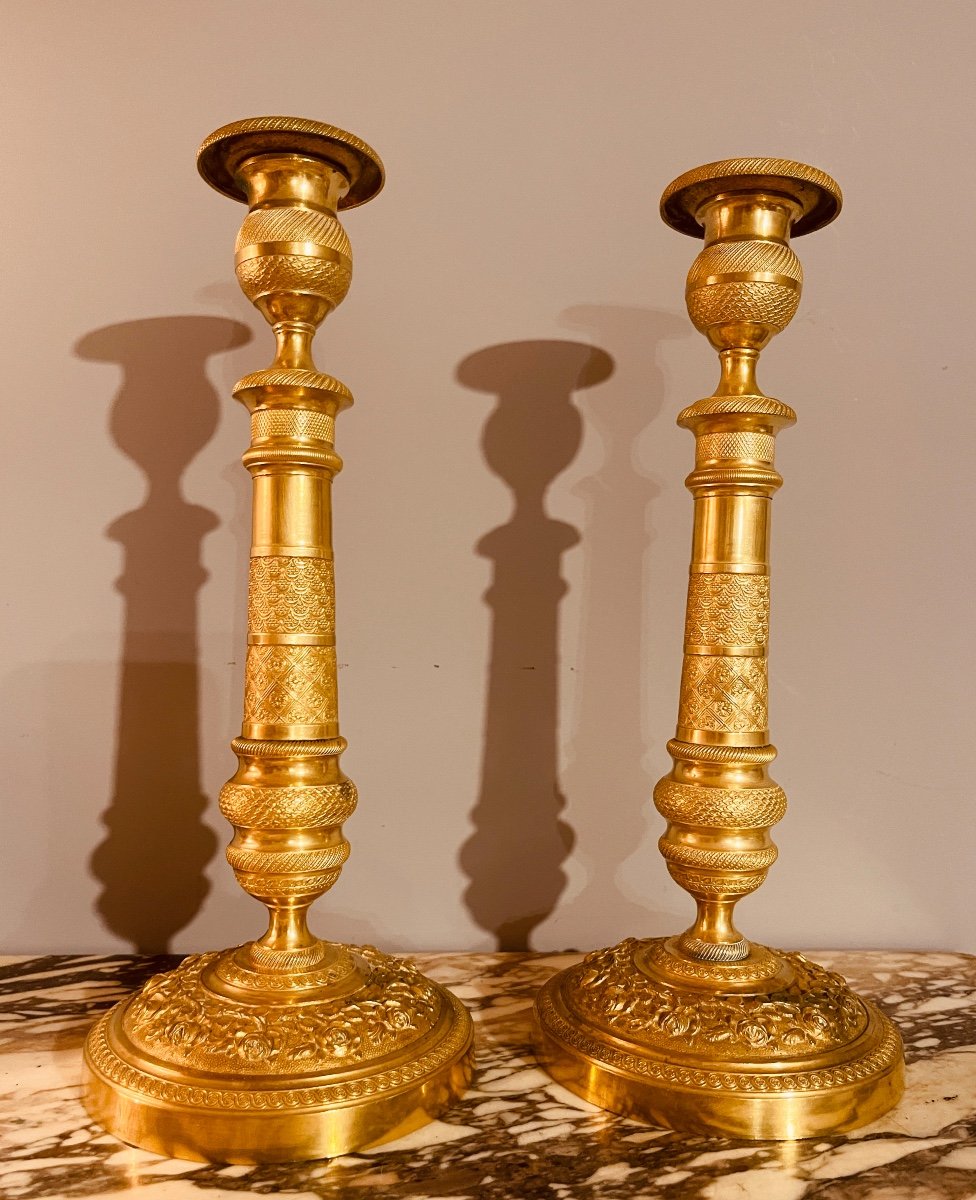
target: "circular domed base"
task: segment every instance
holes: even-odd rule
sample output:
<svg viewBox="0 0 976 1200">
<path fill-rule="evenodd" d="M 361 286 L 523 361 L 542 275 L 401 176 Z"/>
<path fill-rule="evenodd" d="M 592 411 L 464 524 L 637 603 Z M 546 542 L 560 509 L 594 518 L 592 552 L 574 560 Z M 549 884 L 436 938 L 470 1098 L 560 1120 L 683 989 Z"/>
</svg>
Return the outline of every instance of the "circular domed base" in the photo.
<svg viewBox="0 0 976 1200">
<path fill-rule="evenodd" d="M 364 203 L 373 198 L 383 187 L 385 176 L 382 162 L 378 154 L 360 138 L 334 126 L 301 118 L 268 116 L 242 120 L 221 127 L 205 139 L 197 154 L 198 169 L 205 180 L 218 191 L 234 199 L 247 203 L 247 190 L 237 177 L 237 168 L 247 159 L 259 154 L 285 153 L 311 156 L 337 165 L 350 179 L 350 188 L 338 204 L 339 209 L 347 209 Z"/>
<path fill-rule="evenodd" d="M 675 953 L 674 941 L 629 939 L 613 948 L 596 952 L 546 982 L 536 1002 L 537 1038 L 541 1060 L 553 1078 L 581 1097 L 604 1108 L 655 1124 L 685 1131 L 752 1139 L 788 1140 L 825 1135 L 867 1124 L 892 1107 L 902 1094 L 904 1067 L 900 1036 L 886 1016 L 853 993 L 842 978 L 798 956 L 754 947 L 748 961 L 737 965 L 695 964 Z"/>
<path fill-rule="evenodd" d="M 237 950 L 192 956 L 172 972 L 151 978 L 142 990 L 105 1013 L 89 1034 L 85 1050 L 85 1104 L 94 1119 L 122 1140 L 154 1152 L 177 1158 L 247 1164 L 332 1157 L 397 1137 L 434 1118 L 466 1089 L 472 1071 L 472 1023 L 466 1009 L 454 996 L 409 965 L 370 948 L 332 946 L 327 961 L 289 985 L 287 976 L 260 975 L 263 991 L 238 966 L 242 956 Z"/>
<path fill-rule="evenodd" d="M 703 227 L 697 216 L 703 202 L 724 192 L 778 192 L 787 194 L 801 206 L 802 213 L 792 225 L 791 236 L 795 237 L 817 230 L 834 220 L 841 210 L 842 194 L 839 186 L 826 172 L 791 160 L 755 157 L 722 160 L 690 170 L 673 181 L 664 191 L 660 205 L 661 216 L 665 223 L 678 231 L 699 238 L 704 236 Z"/>
</svg>

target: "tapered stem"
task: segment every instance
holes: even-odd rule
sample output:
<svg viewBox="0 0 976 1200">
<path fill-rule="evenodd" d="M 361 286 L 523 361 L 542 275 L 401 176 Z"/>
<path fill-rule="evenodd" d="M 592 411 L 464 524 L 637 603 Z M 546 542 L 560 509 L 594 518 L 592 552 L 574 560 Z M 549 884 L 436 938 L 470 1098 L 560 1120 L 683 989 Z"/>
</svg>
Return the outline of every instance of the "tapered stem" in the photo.
<svg viewBox="0 0 976 1200">
<path fill-rule="evenodd" d="M 795 419 L 791 409 L 761 392 L 755 380 L 759 352 L 791 318 L 799 301 L 802 272 L 788 241 L 791 224 L 803 213 L 802 204 L 788 196 L 750 189 L 725 193 L 717 182 L 714 195 L 704 197 L 696 216 L 704 226 L 705 247 L 688 274 L 687 302 L 694 323 L 720 353 L 721 379 L 715 394 L 683 411 L 678 421 L 696 436 L 696 465 L 686 482 L 694 497 L 694 530 L 677 732 L 668 748 L 675 768 L 655 789 L 655 804 L 670 823 L 659 844 L 672 877 L 696 899 L 696 919 L 676 944 L 681 952 L 700 961 L 736 962 L 749 958 L 749 944 L 734 925 L 733 910 L 739 899 L 759 887 L 777 854 L 768 830 L 785 813 L 785 795 L 766 773 L 776 750 L 769 743 L 767 660 L 770 585 L 769 546 L 771 498 L 783 481 L 774 468 L 775 433 Z"/>
<path fill-rule="evenodd" d="M 233 169 L 234 185 L 246 195 L 249 208 L 237 241 L 236 264 L 240 286 L 273 327 L 277 353 L 270 367 L 241 379 L 234 392 L 251 412 L 251 444 L 242 461 L 254 479 L 244 719 L 240 738 L 233 743 L 241 766 L 221 792 L 221 808 L 236 830 L 226 855 L 241 886 L 269 908 L 267 932 L 247 949 L 245 966 L 287 973 L 310 970 L 327 952 L 306 925 L 309 906 L 335 882 L 350 850 L 340 827 L 356 806 L 356 789 L 338 767 L 345 741 L 339 734 L 336 659 L 331 487 L 342 464 L 334 448 L 336 414 L 352 400 L 343 384 L 317 371 L 310 346 L 318 325 L 346 295 L 351 277 L 351 250 L 336 211 L 354 181 L 347 162 L 288 150 L 288 133 L 254 134 Z M 345 152 L 342 143 L 323 140 L 312 147 Z"/>
</svg>

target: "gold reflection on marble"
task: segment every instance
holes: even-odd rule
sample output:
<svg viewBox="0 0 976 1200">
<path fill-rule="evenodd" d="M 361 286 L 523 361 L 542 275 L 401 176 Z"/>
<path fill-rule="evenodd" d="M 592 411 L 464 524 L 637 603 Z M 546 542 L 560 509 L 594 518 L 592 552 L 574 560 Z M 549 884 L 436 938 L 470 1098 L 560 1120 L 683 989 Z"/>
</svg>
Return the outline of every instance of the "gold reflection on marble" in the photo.
<svg viewBox="0 0 976 1200">
<path fill-rule="evenodd" d="M 841 977 L 795 955 L 752 944 L 735 928 L 733 908 L 760 885 L 778 854 L 768 831 L 786 812 L 786 795 L 767 773 L 775 754 L 768 731 L 769 531 L 771 501 L 782 480 L 774 465 L 775 435 L 796 420 L 792 408 L 760 391 L 755 374 L 760 351 L 791 321 L 799 302 L 803 273 L 789 238 L 827 225 L 841 209 L 841 192 L 831 177 L 811 167 L 779 159 L 738 159 L 705 165 L 678 178 L 665 190 L 660 209 L 666 223 L 705 242 L 688 275 L 685 298 L 692 321 L 719 353 L 722 374 L 716 393 L 683 409 L 677 421 L 696 436 L 696 466 L 685 482 L 694 495 L 694 530 L 677 732 L 668 745 L 674 768 L 655 788 L 655 806 L 668 823 L 659 845 L 671 876 L 697 901 L 696 921 L 678 937 L 624 941 L 555 976 L 541 991 L 536 1005 L 540 1054 L 553 1077 L 593 1103 L 660 1125 L 751 1138 L 795 1139 L 848 1129 L 870 1122 L 897 1102 L 904 1084 L 901 1038 L 885 1014 L 852 992 Z"/>
<path fill-rule="evenodd" d="M 233 393 L 250 410 L 252 442 L 243 459 L 254 488 L 244 719 L 241 735 L 233 744 L 240 767 L 221 792 L 220 810 L 235 828 L 226 856 L 240 885 L 269 909 L 268 930 L 258 939 L 228 950 L 192 956 L 104 1015 L 91 1032 L 86 1045 L 86 1104 L 94 1117 L 124 1141 L 173 1157 L 246 1163 L 330 1157 L 403 1135 L 442 1112 L 468 1085 L 472 1061 L 471 1019 L 457 998 L 410 965 L 368 946 L 354 947 L 321 940 L 307 928 L 307 911 L 336 881 L 350 851 L 341 826 L 356 807 L 356 788 L 338 765 L 346 743 L 338 730 L 331 485 L 342 464 L 334 445 L 336 415 L 353 401 L 346 386 L 316 368 L 310 347 L 317 327 L 344 297 L 351 281 L 351 249 L 336 212 L 371 200 L 384 183 L 381 161 L 365 142 L 330 125 L 271 116 L 226 125 L 204 141 L 198 161 L 204 180 L 250 208 L 238 236 L 236 258 L 239 285 L 273 327 L 278 351 L 271 366 L 242 378 Z"/>
</svg>

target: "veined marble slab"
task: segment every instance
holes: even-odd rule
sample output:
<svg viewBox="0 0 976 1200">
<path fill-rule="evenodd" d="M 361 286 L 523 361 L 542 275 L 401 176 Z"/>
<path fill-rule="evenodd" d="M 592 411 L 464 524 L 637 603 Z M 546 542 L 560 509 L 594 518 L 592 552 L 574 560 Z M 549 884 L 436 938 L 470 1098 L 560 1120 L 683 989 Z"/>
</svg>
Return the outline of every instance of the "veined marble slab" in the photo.
<svg viewBox="0 0 976 1200">
<path fill-rule="evenodd" d="M 555 1084 L 536 1066 L 530 1047 L 530 1008 L 535 991 L 550 974 L 576 960 L 576 955 L 474 954 L 416 954 L 419 967 L 454 990 L 472 1010 L 477 1025 L 478 1065 L 473 1087 L 446 1118 L 372 1152 L 313 1163 L 259 1167 L 208 1165 L 165 1159 L 123 1145 L 91 1123 L 79 1102 L 80 1055 L 85 1032 L 100 1011 L 178 958 L 76 956 L 0 959 L 0 1196 L 8 1200 L 136 1195 L 154 1200 L 213 1200 L 250 1193 L 306 1198 L 518 1200 L 631 1200 L 636 1197 L 714 1200 L 928 1200 L 976 1198 L 976 959 L 968 955 L 854 952 L 810 956 L 841 973 L 894 1017 L 903 1034 L 909 1066 L 907 1095 L 898 1108 L 879 1122 L 849 1135 L 792 1143 L 747 1143 L 680 1135 L 600 1112 Z"/>
</svg>

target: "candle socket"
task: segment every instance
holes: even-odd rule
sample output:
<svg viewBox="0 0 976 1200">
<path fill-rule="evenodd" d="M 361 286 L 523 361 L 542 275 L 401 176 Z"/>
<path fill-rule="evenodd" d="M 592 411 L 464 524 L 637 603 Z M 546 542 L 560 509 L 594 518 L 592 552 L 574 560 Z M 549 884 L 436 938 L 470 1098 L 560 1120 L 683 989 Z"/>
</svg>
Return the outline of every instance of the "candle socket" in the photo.
<svg viewBox="0 0 976 1200">
<path fill-rule="evenodd" d="M 220 809 L 236 831 L 226 854 L 239 884 L 269 909 L 264 936 L 229 950 L 192 956 L 108 1012 L 92 1029 L 85 1048 L 85 1101 L 93 1117 L 122 1140 L 165 1155 L 200 1160 L 253 1163 L 331 1157 L 399 1136 L 436 1116 L 468 1086 L 473 1058 L 471 1018 L 456 998 L 408 964 L 368 946 L 356 947 L 321 940 L 308 929 L 307 911 L 336 881 L 350 850 L 340 828 L 356 807 L 357 791 L 338 764 L 346 744 L 338 728 L 331 486 L 343 463 L 335 451 L 335 416 L 353 400 L 345 385 L 316 369 L 310 348 L 318 325 L 344 298 L 351 280 L 351 247 L 336 212 L 369 201 L 383 186 L 383 164 L 365 142 L 335 127 L 301 119 L 265 116 L 222 127 L 203 142 L 197 162 L 206 182 L 249 207 L 237 241 L 236 266 L 240 287 L 273 327 L 278 352 L 271 366 L 242 378 L 233 392 L 251 413 L 251 443 L 242 461 L 254 479 L 244 725 L 233 745 L 240 767 L 220 793 Z"/>
<path fill-rule="evenodd" d="M 696 437 L 696 466 L 685 482 L 694 495 L 694 528 L 677 735 L 668 745 L 674 768 L 654 789 L 655 805 L 668 824 L 659 846 L 672 878 L 696 900 L 697 918 L 687 931 L 673 938 L 631 939 L 591 955 L 546 983 L 536 1003 L 537 1041 L 543 1061 L 555 1080 L 602 1107 L 672 1128 L 758 1139 L 792 1139 L 838 1132 L 871 1122 L 898 1101 L 904 1084 L 901 1038 L 886 1016 L 851 991 L 843 979 L 802 957 L 752 944 L 737 931 L 732 914 L 737 901 L 760 886 L 777 854 L 768 831 L 786 812 L 786 795 L 767 773 L 776 751 L 769 741 L 767 710 L 767 653 L 769 610 L 769 521 L 772 496 L 783 480 L 774 467 L 775 435 L 796 419 L 792 408 L 760 391 L 755 372 L 761 349 L 794 317 L 803 275 L 789 238 L 827 225 L 841 209 L 840 189 L 821 171 L 787 160 L 754 158 L 720 161 L 688 172 L 665 189 L 660 208 L 665 223 L 706 243 L 687 276 L 686 299 L 691 320 L 720 354 L 721 378 L 715 393 L 683 410 L 677 421 Z"/>
</svg>

